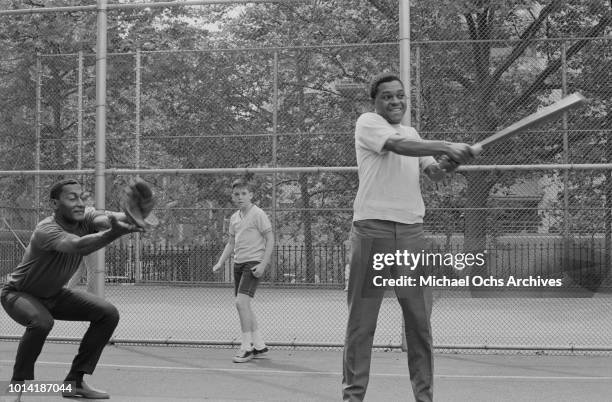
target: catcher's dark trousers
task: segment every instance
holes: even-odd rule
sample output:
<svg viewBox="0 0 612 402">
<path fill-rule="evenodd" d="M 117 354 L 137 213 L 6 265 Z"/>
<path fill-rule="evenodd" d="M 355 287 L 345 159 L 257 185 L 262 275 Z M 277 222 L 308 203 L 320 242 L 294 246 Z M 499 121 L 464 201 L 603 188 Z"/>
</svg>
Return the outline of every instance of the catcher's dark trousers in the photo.
<svg viewBox="0 0 612 402">
<path fill-rule="evenodd" d="M 92 374 L 100 357 L 103 349 L 108 342 L 119 321 L 119 313 L 113 305 L 101 298 L 85 292 L 75 291 L 64 288 L 55 296 L 43 299 L 16 290 L 6 286 L 1 291 L 0 300 L 3 307 L 10 317 L 18 323 L 27 328 L 20 341 L 17 351 L 13 374 L 13 378 L 29 380 L 34 379 L 34 365 L 41 351 L 46 339 L 54 324 L 54 319 L 72 321 L 90 321 L 90 325 L 81 342 L 78 352 L 73 361 L 71 371 L 75 372 L 82 371 L 87 374 Z"/>
<path fill-rule="evenodd" d="M 352 250 L 348 290 L 348 302 L 349 314 L 346 332 L 343 361 L 343 401 L 360 401 L 364 399 L 369 379 L 371 352 L 379 311 L 384 294 L 384 289 L 373 286 L 373 276 L 380 275 L 394 277 L 407 274 L 415 276 L 424 274 L 418 270 L 412 273 L 405 268 L 394 266 L 378 271 L 373 269 L 373 259 L 375 254 L 384 253 L 394 253 L 398 250 L 419 253 L 425 248 L 422 224 L 409 225 L 379 220 L 354 221 L 351 234 Z M 418 402 L 433 401 L 433 354 L 431 324 L 432 293 L 430 288 L 417 286 L 411 287 L 403 286 L 394 289 L 403 313 L 408 353 L 408 363 L 413 392 Z M 376 395 L 371 399 L 376 401 Z"/>
</svg>

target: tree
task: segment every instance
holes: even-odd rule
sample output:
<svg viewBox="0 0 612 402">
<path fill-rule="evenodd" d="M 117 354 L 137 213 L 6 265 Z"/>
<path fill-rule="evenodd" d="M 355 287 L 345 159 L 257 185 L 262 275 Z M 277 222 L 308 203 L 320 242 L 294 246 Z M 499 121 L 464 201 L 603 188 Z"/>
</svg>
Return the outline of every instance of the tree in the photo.
<svg viewBox="0 0 612 402">
<path fill-rule="evenodd" d="M 301 3 L 253 4 L 237 7 L 175 8 L 146 11 L 113 11 L 109 13 L 109 52 L 130 52 L 109 57 L 108 100 L 109 161 L 113 167 L 132 166 L 135 99 L 133 50 L 142 48 L 142 167 L 258 167 L 271 165 L 271 132 L 279 133 L 278 165 L 286 166 L 354 166 L 352 133 L 357 111 L 335 86 L 344 80 L 365 84 L 374 73 L 399 67 L 397 0 L 338 0 Z M 609 31 L 610 7 L 598 1 L 552 1 L 543 5 L 533 1 L 439 1 L 414 1 L 411 9 L 413 47 L 421 47 L 423 115 L 421 128 L 424 136 L 473 142 L 551 100 L 559 85 L 560 51 L 549 38 L 597 36 Z M 93 131 L 93 83 L 94 13 L 66 13 L 25 16 L 12 19 L 0 29 L 0 42 L 7 51 L 4 86 L 7 122 L 0 130 L 27 134 L 3 137 L 6 163 L 10 166 L 33 160 L 23 143 L 33 144 L 35 55 L 86 52 L 86 134 Z M 347 229 L 342 224 L 344 216 L 326 220 L 312 213 L 313 208 L 349 208 L 357 185 L 356 175 L 336 174 L 317 175 L 280 176 L 278 194 L 301 209 L 301 232 L 309 250 L 326 233 L 339 240 Z M 45 160 L 65 168 L 74 166 L 76 57 L 43 57 L 44 138 L 58 140 L 44 149 Z M 517 175 L 491 172 L 476 172 L 465 175 L 466 187 L 427 192 L 430 207 L 472 207 L 465 215 L 466 247 L 475 251 L 485 247 L 488 226 L 478 213 L 497 184 L 511 184 Z M 530 136 L 528 154 L 522 138 L 506 143 L 513 147 L 483 155 L 482 163 L 528 163 L 555 160 L 563 150 L 543 137 Z M 198 175 L 173 183 L 192 207 L 229 206 L 225 190 L 229 178 Z M 582 39 L 568 42 L 567 54 L 574 87 L 591 88 L 596 99 L 606 99 L 606 86 L 586 79 L 588 71 L 604 74 L 594 53 L 583 51 L 590 42 Z M 278 122 L 273 127 L 273 56 L 276 51 L 279 62 Z M 593 124 L 610 125 L 603 115 L 589 116 Z M 585 147 L 590 139 L 575 137 L 572 142 Z M 206 235 L 216 232 L 222 226 L 222 216 Z M 198 221 L 197 213 L 186 213 L 182 219 Z M 165 50 L 190 49 L 189 53 L 161 53 Z M 535 63 L 544 64 L 539 70 L 529 66 Z M 91 164 L 92 152 L 88 151 L 86 160 Z M 234 51 L 245 46 L 251 51 Z M 336 223 L 343 228 L 331 230 Z M 289 50 L 286 45 L 300 46 Z"/>
<path fill-rule="evenodd" d="M 462 83 L 469 91 L 474 93 L 477 100 L 477 108 L 481 117 L 475 121 L 475 126 L 478 131 L 485 133 L 493 131 L 503 117 L 505 119 L 519 108 L 524 108 L 538 101 L 538 95 L 547 90 L 544 84 L 547 78 L 559 69 L 561 62 L 559 57 L 550 58 L 546 67 L 535 78 L 530 85 L 504 104 L 493 98 L 494 94 L 498 93 L 499 84 L 502 77 L 524 51 L 549 18 L 561 9 L 562 1 L 553 1 L 544 7 L 520 35 L 506 59 L 492 69 L 489 63 L 491 52 L 490 44 L 486 40 L 492 39 L 494 17 L 498 11 L 491 3 L 482 8 L 471 8 L 464 12 L 471 39 L 486 41 L 473 44 L 473 54 L 475 78 L 472 82 L 476 87 L 470 88 L 467 81 Z M 486 220 L 477 212 L 479 208 L 485 208 L 489 192 L 495 183 L 496 177 L 487 172 L 475 172 L 467 175 L 468 186 L 467 195 L 467 203 L 470 208 L 477 208 L 466 213 L 465 246 L 468 251 L 480 251 L 486 249 Z M 577 36 L 591 37 L 598 36 L 608 27 L 612 16 L 610 9 L 603 11 L 597 24 Z M 567 58 L 571 59 L 586 45 L 587 40 L 575 42 L 567 51 Z M 499 163 L 498 156 L 492 152 L 493 157 L 483 157 L 482 163 Z M 500 116 L 495 119 L 490 119 L 486 116 Z"/>
<path fill-rule="evenodd" d="M 94 107 L 93 74 L 95 62 L 95 38 L 96 14 L 87 12 L 59 13 L 4 16 L 0 31 L 0 46 L 3 50 L 2 104 L 5 123 L 1 127 L 3 142 L 0 146 L 0 152 L 7 157 L 2 158 L 7 169 L 33 169 L 37 110 L 35 96 L 40 63 L 42 109 L 39 114 L 41 121 L 41 169 L 70 169 L 76 167 L 76 126 L 77 114 L 76 79 L 78 67 L 76 52 L 84 51 L 84 102 L 85 106 L 84 133 L 92 138 Z M 111 12 L 108 29 L 109 53 L 152 43 L 173 47 L 192 46 L 206 36 L 207 31 L 194 28 L 181 19 L 192 14 L 189 8 L 167 12 L 159 8 L 145 14 L 131 11 Z M 108 132 L 129 135 L 133 116 L 133 94 L 125 84 L 125 77 L 134 76 L 133 63 L 123 63 L 109 64 Z M 31 179 L 10 180 L 2 195 L 2 200 L 9 205 L 14 205 L 18 199 L 33 201 Z M 119 140 L 111 138 L 108 147 L 111 163 L 121 163 L 130 160 Z M 41 7 L 74 5 L 72 1 L 56 1 L 52 5 L 27 2 L 28 6 Z M 41 188 L 54 178 L 42 179 Z M 86 149 L 85 156 L 94 154 Z M 14 7 L 19 8 L 15 1 Z"/>
<path fill-rule="evenodd" d="M 464 2 L 418 2 L 413 5 L 412 38 L 417 41 L 446 40 L 467 39 L 473 41 L 466 45 L 452 43 L 441 53 L 428 53 L 423 61 L 438 76 L 432 75 L 428 79 L 446 82 L 445 96 L 440 98 L 439 93 L 426 93 L 426 112 L 425 131 L 461 131 L 467 133 L 453 139 L 475 142 L 521 115 L 530 113 L 538 106 L 549 102 L 551 90 L 559 88 L 559 82 L 551 84 L 547 81 L 558 73 L 561 63 L 559 51 L 552 49 L 550 43 L 536 41 L 558 36 L 597 37 L 610 28 L 610 8 L 598 2 L 588 1 L 568 3 L 556 0 L 541 5 L 534 1 L 517 1 L 499 2 L 475 0 Z M 375 40 L 396 41 L 398 32 L 397 1 L 383 0 L 343 2 L 333 21 L 321 17 L 340 7 L 336 2 L 317 2 L 311 5 L 276 7 L 254 5 L 232 23 L 223 26 L 225 35 L 242 43 L 260 42 L 278 44 L 286 37 L 293 38 L 292 43 L 303 45 L 344 41 Z M 465 249 L 478 253 L 486 248 L 487 220 L 482 215 L 491 191 L 500 180 L 511 182 L 512 176 L 480 171 L 466 174 Z M 550 159 L 561 152 L 559 147 L 551 147 L 542 138 L 529 154 L 503 151 L 490 152 L 481 158 L 482 164 L 533 163 L 538 159 Z M 359 71 L 359 62 L 368 66 L 368 56 L 358 62 L 342 64 L 340 77 L 363 82 L 373 70 L 369 68 Z M 535 49 L 536 57 L 547 65 L 533 74 L 525 74 L 523 57 L 529 49 Z M 326 76 L 321 83 L 319 71 L 317 76 L 305 79 L 304 73 L 299 73 L 299 86 L 323 87 L 331 81 Z M 574 41 L 567 49 L 568 61 L 582 56 L 581 51 L 590 42 L 586 39 Z M 302 179 L 302 200 L 308 202 L 307 186 Z M 305 154 L 317 154 L 306 144 L 300 144 Z M 506 48 L 501 54 L 494 41 L 504 42 Z M 304 131 L 302 112 L 295 125 Z M 308 106 L 298 94 L 299 105 L 304 109 Z M 312 166 L 312 160 L 300 159 L 298 154 L 297 160 Z M 310 64 L 297 58 L 299 66 Z M 333 65 L 333 60 L 323 59 Z"/>
<path fill-rule="evenodd" d="M 335 91 L 334 84 L 344 78 L 366 83 L 370 75 L 370 65 L 393 63 L 393 52 L 380 57 L 388 47 L 380 49 L 362 48 L 360 53 L 335 47 L 323 48 L 326 43 L 338 44 L 338 38 L 347 43 L 353 43 L 366 38 L 383 38 L 386 34 L 386 29 L 377 13 L 364 1 L 333 1 L 308 4 L 253 5 L 245 8 L 241 15 L 225 19 L 221 25 L 222 38 L 234 46 L 276 46 L 284 44 L 291 37 L 291 44 L 316 47 L 279 51 L 279 115 L 277 131 L 280 135 L 278 160 L 282 166 L 354 166 L 353 145 L 352 131 L 356 115 L 353 109 L 346 109 L 342 95 Z M 330 219 L 312 211 L 317 208 L 347 208 L 351 205 L 356 183 L 356 175 L 336 174 L 315 175 L 302 173 L 295 176 L 282 175 L 278 189 L 280 197 L 286 200 L 293 200 L 300 211 L 301 232 L 305 246 L 306 280 L 315 281 L 315 267 L 314 244 L 324 239 L 342 242 L 348 235 L 349 216 Z M 291 222 L 280 222 L 291 228 Z M 339 17 L 330 19 L 332 12 Z"/>
</svg>

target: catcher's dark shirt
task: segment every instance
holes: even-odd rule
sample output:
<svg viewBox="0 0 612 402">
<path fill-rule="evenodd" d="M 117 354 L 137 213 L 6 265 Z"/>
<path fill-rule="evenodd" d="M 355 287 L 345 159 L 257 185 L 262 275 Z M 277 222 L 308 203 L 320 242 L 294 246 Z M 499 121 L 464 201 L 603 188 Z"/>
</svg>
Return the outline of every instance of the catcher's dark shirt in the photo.
<svg viewBox="0 0 612 402">
<path fill-rule="evenodd" d="M 104 213 L 87 208 L 84 220 L 68 227 L 57 222 L 54 216 L 47 217 L 37 224 L 21 262 L 10 276 L 6 286 L 13 288 L 18 291 L 27 293 L 40 298 L 47 298 L 58 294 L 62 288 L 70 279 L 79 267 L 83 256 L 79 254 L 73 254 L 63 253 L 56 250 L 57 245 L 71 233 L 80 237 L 97 231 L 94 224 L 95 217 Z"/>
</svg>

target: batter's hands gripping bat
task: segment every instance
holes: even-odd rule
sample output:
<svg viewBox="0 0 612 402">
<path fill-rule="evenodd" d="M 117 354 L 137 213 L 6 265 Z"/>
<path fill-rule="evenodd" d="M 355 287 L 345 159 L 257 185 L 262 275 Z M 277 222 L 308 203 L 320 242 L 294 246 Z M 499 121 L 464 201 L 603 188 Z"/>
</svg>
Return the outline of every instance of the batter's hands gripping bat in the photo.
<svg viewBox="0 0 612 402">
<path fill-rule="evenodd" d="M 473 156 L 478 156 L 484 149 L 492 144 L 503 140 L 537 125 L 542 124 L 556 117 L 560 114 L 585 102 L 586 98 L 578 93 L 574 93 L 548 106 L 543 108 L 511 125 L 501 130 L 479 142 L 471 146 Z M 440 168 L 446 170 L 454 168 L 457 164 L 449 160 L 448 156 L 444 155 L 440 160 Z"/>
</svg>

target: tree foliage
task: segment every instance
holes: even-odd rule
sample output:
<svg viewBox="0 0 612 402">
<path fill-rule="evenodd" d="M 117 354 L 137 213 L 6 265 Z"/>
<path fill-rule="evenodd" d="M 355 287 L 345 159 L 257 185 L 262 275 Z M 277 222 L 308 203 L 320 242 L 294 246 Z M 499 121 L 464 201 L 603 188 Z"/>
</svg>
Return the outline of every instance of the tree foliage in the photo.
<svg viewBox="0 0 612 402">
<path fill-rule="evenodd" d="M 109 12 L 108 31 L 107 153 L 109 167 L 133 167 L 135 163 L 136 107 L 140 107 L 141 168 L 203 168 L 272 166 L 273 133 L 277 141 L 277 166 L 354 166 L 353 129 L 362 102 L 339 90 L 339 82 L 366 83 L 375 72 L 399 69 L 398 39 L 398 0 L 335 0 L 329 1 L 174 8 Z M 421 75 L 413 74 L 413 103 L 419 102 L 419 128 L 425 138 L 473 142 L 553 101 L 561 89 L 561 40 L 566 38 L 568 92 L 583 91 L 591 100 L 588 109 L 571 113 L 570 128 L 589 128 L 569 136 L 577 158 L 587 153 L 593 161 L 609 161 L 608 138 L 610 127 L 609 42 L 584 39 L 610 34 L 610 4 L 593 0 L 553 1 L 417 0 L 411 2 L 411 33 L 414 65 L 419 64 Z M 0 31 L 3 122 L 0 126 L 0 148 L 5 169 L 33 169 L 36 126 L 37 59 L 41 64 L 41 126 L 43 170 L 76 168 L 78 51 L 84 52 L 83 167 L 93 168 L 93 134 L 95 126 L 95 13 L 81 12 L 4 17 Z M 347 235 L 357 178 L 354 174 L 292 174 L 276 176 L 277 202 L 295 209 L 298 213 L 279 213 L 277 225 L 287 239 L 305 242 L 308 250 L 318 241 L 342 241 Z M 164 203 L 179 200 L 181 205 L 167 217 L 176 224 L 187 223 L 201 227 L 192 240 L 219 239 L 230 205 L 227 189 L 229 176 L 191 175 L 175 181 L 158 175 L 150 177 L 160 189 Z M 464 221 L 469 249 L 485 248 L 487 224 L 480 211 L 487 206 L 489 195 L 500 186 L 510 186 L 519 175 L 476 172 L 462 176 L 451 186 L 423 185 L 430 208 L 475 208 L 446 216 L 459 229 Z M 541 128 L 554 134 L 522 136 L 482 156 L 481 164 L 560 162 L 564 156 L 558 134 L 559 122 Z M 12 179 L 1 197 L 8 205 L 33 190 Z M 259 176 L 258 203 L 271 207 L 272 178 Z M 140 50 L 141 76 L 139 104 L 135 84 L 136 50 Z M 48 7 L 48 3 L 11 2 L 11 7 Z M 110 188 L 115 195 L 125 178 L 115 177 Z M 318 214 L 316 210 L 342 209 L 342 213 Z M 53 7 L 75 2 L 55 1 Z M 608 182 L 594 181 L 593 188 Z M 201 211 L 217 210 L 212 216 Z M 274 73 L 278 73 L 275 94 Z"/>
</svg>

